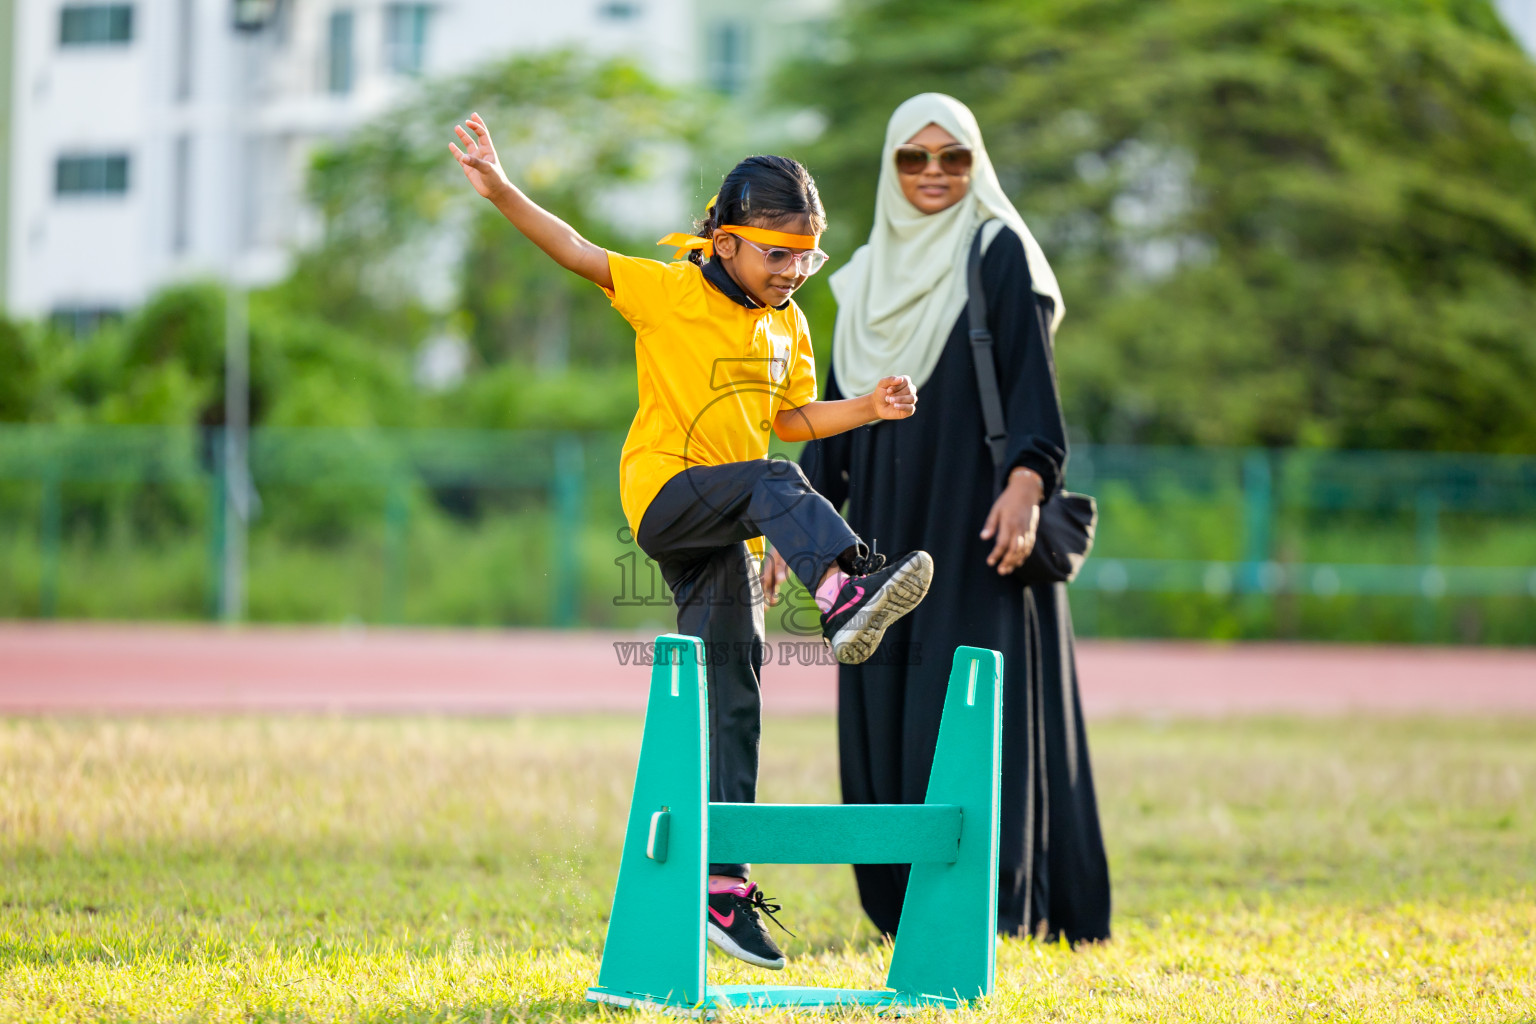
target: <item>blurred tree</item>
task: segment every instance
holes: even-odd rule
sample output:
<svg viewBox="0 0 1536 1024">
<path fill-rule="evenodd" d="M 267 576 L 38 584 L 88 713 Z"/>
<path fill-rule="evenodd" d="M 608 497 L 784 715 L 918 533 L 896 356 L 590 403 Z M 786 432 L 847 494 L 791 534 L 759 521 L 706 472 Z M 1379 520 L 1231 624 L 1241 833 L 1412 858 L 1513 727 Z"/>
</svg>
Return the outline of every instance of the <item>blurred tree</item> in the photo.
<svg viewBox="0 0 1536 1024">
<path fill-rule="evenodd" d="M 32 357 L 21 332 L 0 323 L 0 371 L 15 365 L 15 372 L 0 372 L 0 420 L 30 418 L 40 422 L 92 422 L 168 426 L 220 426 L 224 416 L 224 288 L 213 282 L 189 282 L 161 290 L 124 323 L 107 326 L 85 339 L 54 337 Z M 256 295 L 251 303 L 251 364 L 252 420 L 258 426 L 410 426 L 422 415 L 422 403 L 413 400 L 408 361 L 401 353 L 379 348 L 338 327 L 292 311 L 269 295 Z M 12 382 L 19 382 L 20 405 L 10 400 Z"/>
<path fill-rule="evenodd" d="M 833 251 L 847 253 L 867 234 L 885 118 L 903 98 L 923 90 L 949 91 L 974 108 L 1004 183 L 1059 271 L 1068 308 L 1057 351 L 1069 421 L 1096 440 L 1536 451 L 1536 211 L 1536 71 L 1484 0 L 1167 0 L 1070 0 L 943 2 L 939 0 L 853 1 L 839 27 L 842 44 L 828 61 L 796 67 L 785 80 L 797 100 L 821 108 L 829 127 L 807 154 L 832 214 Z M 808 307 L 830 306 L 814 293 Z"/>
<path fill-rule="evenodd" d="M 0 316 L 0 422 L 18 422 L 27 420 L 31 412 L 37 371 L 35 358 L 22 327 Z"/>
<path fill-rule="evenodd" d="M 225 302 L 223 288 L 214 282 L 199 282 L 172 286 L 156 294 L 138 311 L 127 326 L 125 359 L 128 368 L 162 365 L 169 362 L 178 362 L 195 378 L 211 380 L 221 376 L 224 359 Z"/>
<path fill-rule="evenodd" d="M 285 427 L 404 427 L 420 425 L 422 406 L 411 386 L 409 361 L 402 352 L 372 345 L 368 339 L 313 316 L 297 315 L 262 296 L 252 303 L 253 381 L 253 407 L 258 425 Z"/>
<path fill-rule="evenodd" d="M 477 110 L 485 116 L 510 175 L 546 206 L 601 243 L 616 244 L 608 207 L 617 188 L 647 181 L 688 140 L 686 103 L 623 61 L 598 61 L 569 51 L 517 57 L 454 79 L 426 83 L 416 99 L 357 131 L 315 160 L 310 190 L 324 220 L 321 244 L 305 258 L 284 291 L 287 300 L 384 343 L 415 345 L 447 305 L 464 311 L 471 346 L 485 364 L 508 360 L 543 369 L 561 368 L 570 360 L 628 362 L 630 332 L 592 287 L 552 264 L 470 189 L 448 152 L 453 125 Z"/>
</svg>

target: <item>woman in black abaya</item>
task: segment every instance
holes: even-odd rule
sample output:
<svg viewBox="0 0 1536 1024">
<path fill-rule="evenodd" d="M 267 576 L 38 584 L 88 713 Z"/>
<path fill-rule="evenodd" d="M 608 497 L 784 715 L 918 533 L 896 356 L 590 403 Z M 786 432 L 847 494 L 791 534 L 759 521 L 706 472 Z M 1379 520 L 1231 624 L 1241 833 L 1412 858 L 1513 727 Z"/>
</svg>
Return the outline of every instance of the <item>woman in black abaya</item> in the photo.
<svg viewBox="0 0 1536 1024">
<path fill-rule="evenodd" d="M 1071 621 L 1064 584 L 1025 585 L 1015 572 L 1033 546 L 1039 503 L 1061 487 L 1068 450 L 1052 364 L 1052 338 L 1064 308 L 1049 264 L 998 183 L 971 111 L 949 96 L 923 93 L 897 108 L 888 127 L 871 239 L 831 281 L 839 306 L 827 400 L 864 392 L 869 383 L 898 365 L 922 388 L 920 412 L 912 419 L 869 426 L 807 446 L 801 463 L 814 486 L 845 512 L 849 525 L 884 551 L 928 550 L 935 560 L 935 577 L 926 601 L 887 632 L 883 648 L 911 656 L 840 668 L 839 733 L 842 792 L 847 803 L 919 803 L 925 798 L 951 660 L 957 645 L 1001 650 L 1005 675 L 998 931 L 1095 941 L 1109 936 L 1110 889 L 1075 675 Z M 983 280 L 1008 433 L 1005 479 L 999 487 L 985 436 L 966 318 L 966 259 L 975 231 L 984 230 Z M 902 864 L 855 866 L 861 902 L 874 923 L 888 934 L 896 931 L 909 869 Z M 775 593 L 782 565 L 772 558 L 765 565 L 769 594 Z"/>
</svg>

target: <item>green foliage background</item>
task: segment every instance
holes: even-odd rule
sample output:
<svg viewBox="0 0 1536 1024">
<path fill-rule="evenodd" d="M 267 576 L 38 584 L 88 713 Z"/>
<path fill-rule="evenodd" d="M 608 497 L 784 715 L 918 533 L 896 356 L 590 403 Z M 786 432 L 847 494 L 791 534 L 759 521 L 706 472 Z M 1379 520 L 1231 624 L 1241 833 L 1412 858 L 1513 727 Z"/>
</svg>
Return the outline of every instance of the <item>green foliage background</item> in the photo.
<svg viewBox="0 0 1536 1024">
<path fill-rule="evenodd" d="M 1536 71 L 1486 3 L 1421 0 L 1161 0 L 1042 0 L 1028 5 L 992 0 L 957 5 L 926 0 L 854 3 L 841 26 L 843 60 L 802 66 L 785 78 L 830 120 L 823 142 L 806 151 L 834 217 L 834 249 L 845 254 L 867 231 L 885 118 L 901 99 L 926 89 L 949 92 L 973 106 L 1003 181 L 1058 269 L 1068 310 L 1057 351 L 1069 422 L 1093 440 L 1536 452 L 1536 283 Z"/>
<path fill-rule="evenodd" d="M 255 299 L 252 312 L 257 424 L 624 428 L 635 406 L 627 328 L 595 290 L 555 267 L 468 190 L 446 152 L 449 126 L 476 108 L 489 118 L 510 171 L 538 199 L 604 245 L 650 254 L 652 239 L 628 237 L 612 220 L 623 190 L 690 165 L 721 166 L 720 145 L 785 147 L 813 167 L 832 217 L 827 248 L 844 259 L 867 233 L 885 118 L 901 99 L 927 88 L 953 93 L 975 108 L 1004 182 L 1059 270 L 1068 307 L 1057 358 L 1069 420 L 1082 440 L 1536 452 L 1536 268 L 1536 70 L 1484 0 L 1159 0 L 1040 0 L 1023 8 L 1006 0 L 850 0 L 815 59 L 791 67 L 766 95 L 826 117 L 819 142 L 785 146 L 773 136 L 783 114 L 670 92 L 627 64 L 563 52 L 517 58 L 436 83 L 316 158 L 310 191 L 325 228 L 285 282 Z M 36 326 L 0 327 L 0 419 L 217 424 L 223 313 L 214 287 L 173 288 L 123 323 L 74 346 Z M 470 374 L 447 395 L 412 387 L 412 358 L 424 339 L 444 332 L 464 337 L 473 353 Z M 825 354 L 835 313 L 823 274 L 801 291 Z"/>
<path fill-rule="evenodd" d="M 566 51 L 514 58 L 422 87 L 411 99 L 317 155 L 309 185 L 323 230 L 284 282 L 250 297 L 252 412 L 256 427 L 578 430 L 606 439 L 626 428 L 637 406 L 630 331 L 597 290 L 557 268 L 469 190 L 446 150 L 451 125 L 476 109 L 488 118 L 513 179 L 600 244 L 652 255 L 654 232 L 634 236 L 657 180 L 709 194 L 722 171 L 752 149 L 790 152 L 812 167 L 831 215 L 832 272 L 867 235 L 885 121 L 900 100 L 928 88 L 954 93 L 975 109 L 1005 185 L 1051 257 L 1068 302 L 1056 356 L 1067 415 L 1077 441 L 1536 453 L 1536 162 L 1536 67 L 1508 36 L 1487 0 L 1038 0 L 1032 1 L 848 0 L 822 39 L 755 98 L 726 100 L 664 88 L 629 64 Z M 523 494 L 485 497 L 416 485 L 390 515 L 410 515 L 411 543 L 388 541 L 384 495 L 327 490 L 323 481 L 274 492 L 254 536 L 253 615 L 281 619 L 380 617 L 381 550 L 392 542 L 412 588 L 397 613 L 412 621 L 542 622 L 553 515 Z M 0 423 L 221 426 L 225 297 L 218 283 L 177 284 L 88 338 L 69 338 L 45 323 L 0 323 Z M 217 508 L 196 488 L 120 489 L 73 487 L 62 521 L 65 613 L 201 615 Z M 1179 595 L 1136 595 L 1083 602 L 1103 634 L 1268 635 L 1528 641 L 1528 599 L 1403 612 L 1404 601 L 1343 595 L 1291 616 Z M 1133 558 L 1238 539 L 1243 523 L 1190 495 L 1116 510 L 1100 554 Z M 0 610 L 29 615 L 45 605 L 42 492 L 28 482 L 0 486 L 0 526 L 13 544 L 0 569 Z M 1273 550 L 1276 561 L 1433 562 L 1412 523 L 1345 524 L 1333 517 Z M 580 562 L 605 601 L 613 574 L 616 489 L 591 465 Z M 1528 564 L 1525 525 L 1477 521 L 1443 545 L 1444 556 L 1470 564 Z M 467 374 L 439 391 L 416 380 L 422 346 L 444 335 L 464 342 Z M 835 313 L 824 273 L 800 291 L 825 369 Z M 785 142 L 810 111 L 826 124 L 814 142 Z M 70 584 L 72 565 L 95 582 L 117 565 L 121 583 Z M 587 604 L 582 622 L 609 622 L 614 610 Z M 1215 534 L 1198 522 L 1224 515 Z"/>
</svg>

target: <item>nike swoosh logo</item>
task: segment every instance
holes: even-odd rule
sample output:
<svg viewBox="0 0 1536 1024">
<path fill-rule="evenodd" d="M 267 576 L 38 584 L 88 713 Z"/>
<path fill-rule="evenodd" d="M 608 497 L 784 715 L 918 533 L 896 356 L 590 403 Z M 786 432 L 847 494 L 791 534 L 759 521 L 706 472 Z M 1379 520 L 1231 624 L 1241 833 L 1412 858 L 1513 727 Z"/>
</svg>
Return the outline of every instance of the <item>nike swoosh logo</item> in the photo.
<svg viewBox="0 0 1536 1024">
<path fill-rule="evenodd" d="M 728 916 L 722 916 L 712 908 L 707 908 L 709 913 L 722 928 L 729 928 L 733 924 L 735 915 L 734 908 Z"/>
<path fill-rule="evenodd" d="M 829 618 L 834 617 L 854 605 L 863 597 L 865 592 L 863 586 L 855 585 L 855 595 L 828 616 Z"/>
</svg>

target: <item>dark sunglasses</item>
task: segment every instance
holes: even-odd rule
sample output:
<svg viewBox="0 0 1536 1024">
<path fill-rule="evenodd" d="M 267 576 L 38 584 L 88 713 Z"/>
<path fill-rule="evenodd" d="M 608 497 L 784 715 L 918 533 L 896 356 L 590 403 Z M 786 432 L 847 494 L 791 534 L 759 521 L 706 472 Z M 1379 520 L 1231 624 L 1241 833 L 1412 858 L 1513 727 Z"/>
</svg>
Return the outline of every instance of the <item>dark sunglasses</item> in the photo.
<svg viewBox="0 0 1536 1024">
<path fill-rule="evenodd" d="M 924 172 L 933 160 L 937 160 L 942 171 L 947 175 L 957 177 L 967 175 L 972 168 L 973 156 L 970 148 L 963 146 L 950 146 L 936 153 L 919 146 L 910 144 L 896 147 L 894 154 L 895 166 L 901 174 L 916 175 Z"/>
</svg>

